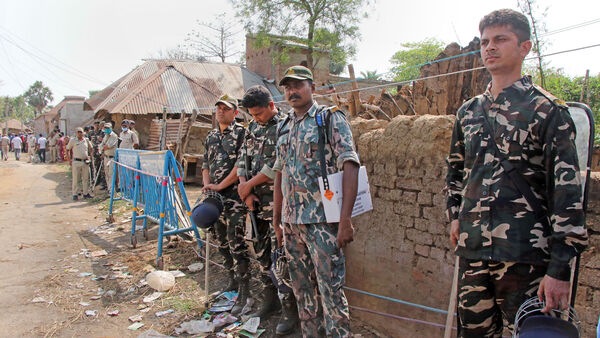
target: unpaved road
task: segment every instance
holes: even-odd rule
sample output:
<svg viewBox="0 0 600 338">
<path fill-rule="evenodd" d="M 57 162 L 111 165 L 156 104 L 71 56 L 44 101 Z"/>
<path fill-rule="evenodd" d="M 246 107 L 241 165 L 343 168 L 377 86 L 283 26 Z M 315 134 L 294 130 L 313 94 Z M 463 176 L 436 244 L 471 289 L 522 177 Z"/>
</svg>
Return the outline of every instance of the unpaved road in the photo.
<svg viewBox="0 0 600 338">
<path fill-rule="evenodd" d="M 195 243 L 179 241 L 171 248 L 164 246 L 165 266 L 171 270 L 179 269 L 186 273 L 186 278 L 178 278 L 175 287 L 153 302 L 144 304 L 143 299 L 154 291 L 140 283 L 156 259 L 156 226 L 150 228 L 148 242 L 138 233 L 138 246 L 134 249 L 130 246 L 129 223 L 127 217 L 130 212 L 125 203 L 115 207 L 116 223 L 106 224 L 106 192 L 96 191 L 100 198 L 89 201 L 72 201 L 69 171 L 65 164 L 31 164 L 24 162 L 11 161 L 0 161 L 0 238 L 2 251 L 0 257 L 0 337 L 136 337 L 151 330 L 171 335 L 182 322 L 200 318 L 204 310 L 204 271 L 192 273 L 186 270 L 188 265 L 198 261 Z M 210 294 L 222 287 L 224 273 L 217 267 L 211 268 Z M 365 324 L 352 320 L 353 332 L 368 338 L 378 336 Z M 268 330 L 263 336 L 271 337 L 280 314 L 275 314 L 268 320 L 260 325 Z M 143 327 L 136 331 L 129 330 L 129 316 L 142 316 Z M 105 249 L 106 255 L 91 258 L 91 253 Z M 168 309 L 174 312 L 159 318 L 154 314 Z M 199 193 L 197 187 L 188 190 L 188 198 Z M 96 315 L 85 316 L 85 310 L 95 310 Z M 301 336 L 299 331 L 286 337 L 295 338 Z M 117 316 L 109 316 L 112 311 L 119 311 Z"/>
</svg>

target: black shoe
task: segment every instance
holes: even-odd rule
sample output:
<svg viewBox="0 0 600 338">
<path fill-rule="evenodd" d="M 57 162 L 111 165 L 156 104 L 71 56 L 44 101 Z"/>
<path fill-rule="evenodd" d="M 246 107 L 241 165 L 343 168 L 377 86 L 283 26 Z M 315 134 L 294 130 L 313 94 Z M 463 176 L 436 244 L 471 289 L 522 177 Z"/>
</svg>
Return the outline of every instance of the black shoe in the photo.
<svg viewBox="0 0 600 338">
<path fill-rule="evenodd" d="M 72 199 L 75 201 L 79 200 L 78 199 L 78 195 L 73 195 Z"/>
<path fill-rule="evenodd" d="M 87 199 L 92 199 L 93 198 L 90 194 L 86 194 L 82 196 L 84 197 L 82 198 Z"/>
</svg>

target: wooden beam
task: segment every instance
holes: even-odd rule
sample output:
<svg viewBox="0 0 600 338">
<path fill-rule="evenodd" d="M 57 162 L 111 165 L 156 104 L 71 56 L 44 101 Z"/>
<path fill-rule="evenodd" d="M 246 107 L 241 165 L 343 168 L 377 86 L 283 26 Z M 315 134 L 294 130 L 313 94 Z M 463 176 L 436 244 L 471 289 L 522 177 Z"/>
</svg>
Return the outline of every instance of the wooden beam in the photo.
<svg viewBox="0 0 600 338">
<path fill-rule="evenodd" d="M 361 111 L 362 108 L 359 94 L 357 81 L 356 81 L 354 69 L 352 64 L 349 64 L 348 67 L 352 88 L 352 92 L 351 92 L 354 104 L 354 114 L 351 114 L 351 116 L 356 116 L 357 113 Z M 350 109 L 351 111 L 352 113 L 352 109 Z"/>
</svg>

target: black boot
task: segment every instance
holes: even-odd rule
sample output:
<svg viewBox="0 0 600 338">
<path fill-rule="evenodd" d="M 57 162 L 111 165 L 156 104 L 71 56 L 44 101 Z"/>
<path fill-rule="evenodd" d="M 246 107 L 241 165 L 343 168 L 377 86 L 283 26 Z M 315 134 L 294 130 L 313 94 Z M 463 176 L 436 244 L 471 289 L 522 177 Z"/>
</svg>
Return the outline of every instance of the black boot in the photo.
<svg viewBox="0 0 600 338">
<path fill-rule="evenodd" d="M 228 283 L 223 290 L 223 292 L 238 290 L 238 283 L 234 275 L 234 274 L 233 270 L 229 270 L 228 275 L 229 278 Z"/>
<path fill-rule="evenodd" d="M 280 302 L 281 300 L 282 313 L 281 317 L 276 327 L 276 335 L 286 335 L 292 333 L 295 329 L 299 321 L 298 312 L 296 301 L 294 296 L 292 292 L 287 293 L 283 293 L 279 294 Z"/>
<path fill-rule="evenodd" d="M 280 303 L 278 297 L 277 290 L 274 285 L 271 285 L 264 287 L 261 293 L 260 303 L 260 307 L 253 313 L 248 316 L 251 317 L 259 317 L 264 320 L 271 314 L 276 311 L 280 309 Z"/>
<path fill-rule="evenodd" d="M 235 304 L 231 311 L 231 314 L 235 316 L 239 316 L 241 314 L 242 310 L 246 304 L 247 300 L 248 299 L 250 290 L 249 289 L 249 280 L 242 280 L 239 282 L 239 286 L 237 299 Z"/>
</svg>

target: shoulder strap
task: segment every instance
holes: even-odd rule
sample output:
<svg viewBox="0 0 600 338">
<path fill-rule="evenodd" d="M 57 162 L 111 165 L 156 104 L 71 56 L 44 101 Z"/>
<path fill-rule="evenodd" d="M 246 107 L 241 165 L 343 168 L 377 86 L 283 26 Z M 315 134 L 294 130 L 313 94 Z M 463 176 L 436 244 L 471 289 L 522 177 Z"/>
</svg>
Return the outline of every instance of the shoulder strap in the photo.
<svg viewBox="0 0 600 338">
<path fill-rule="evenodd" d="M 490 139 L 490 143 L 497 156 L 499 157 L 501 166 L 502 166 L 505 172 L 513 182 L 521 194 L 529 203 L 540 220 L 545 215 L 543 208 L 539 200 L 535 196 L 532 191 L 531 188 L 517 169 L 499 150 L 492 133 L 492 130 L 488 120 L 487 113 L 483 120 L 483 129 L 488 135 Z"/>
<path fill-rule="evenodd" d="M 318 146 L 319 158 L 321 173 L 322 178 L 325 191 L 329 191 L 329 184 L 327 176 L 326 164 L 325 153 L 325 144 L 328 143 L 327 130 L 329 123 L 331 113 L 329 109 L 324 106 L 320 106 L 315 114 L 315 118 L 317 126 L 318 132 Z"/>
</svg>

